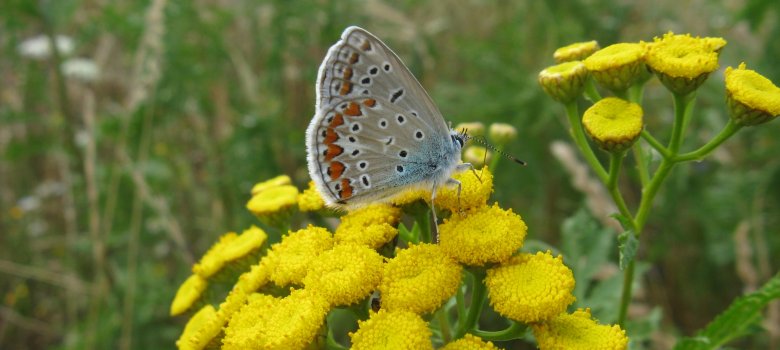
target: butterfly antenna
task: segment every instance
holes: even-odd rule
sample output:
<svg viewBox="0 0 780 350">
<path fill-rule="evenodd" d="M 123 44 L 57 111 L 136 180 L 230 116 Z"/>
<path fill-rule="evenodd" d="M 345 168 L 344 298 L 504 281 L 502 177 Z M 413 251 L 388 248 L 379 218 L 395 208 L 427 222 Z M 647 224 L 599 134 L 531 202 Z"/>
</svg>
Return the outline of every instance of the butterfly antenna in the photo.
<svg viewBox="0 0 780 350">
<path fill-rule="evenodd" d="M 474 140 L 483 146 L 505 157 L 506 158 L 524 166 L 528 164 L 524 161 L 519 159 L 498 149 L 492 145 L 487 142 L 483 136 L 475 137 L 467 135 L 464 130 L 463 136 L 465 140 Z"/>
</svg>

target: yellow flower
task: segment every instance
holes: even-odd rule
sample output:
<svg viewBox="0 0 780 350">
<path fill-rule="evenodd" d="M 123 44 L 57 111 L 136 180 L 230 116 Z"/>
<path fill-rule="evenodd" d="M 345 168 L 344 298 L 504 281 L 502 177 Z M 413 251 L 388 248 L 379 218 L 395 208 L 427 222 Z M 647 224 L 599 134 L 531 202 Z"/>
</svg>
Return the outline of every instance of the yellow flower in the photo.
<svg viewBox="0 0 780 350">
<path fill-rule="evenodd" d="M 221 255 L 225 261 L 231 261 L 243 258 L 259 250 L 267 239 L 267 234 L 261 229 L 253 225 L 248 229 L 243 231 L 242 234 L 237 237 L 226 244 L 221 251 Z"/>
<path fill-rule="evenodd" d="M 420 200 L 430 200 L 430 190 L 419 188 L 412 188 L 400 192 L 398 195 L 391 197 L 390 201 L 393 205 L 400 206 L 405 206 L 411 204 Z"/>
<path fill-rule="evenodd" d="M 225 337 L 223 341 L 223 349 L 304 349 L 313 341 L 324 321 L 329 309 L 328 302 L 320 295 L 304 289 L 294 291 L 287 297 L 280 299 L 264 296 L 255 296 L 231 319 L 225 330 Z"/>
<path fill-rule="evenodd" d="M 647 65 L 654 71 L 664 85 L 674 93 L 684 95 L 696 90 L 706 79 L 710 73 L 718 69 L 718 52 L 726 43 L 722 38 L 705 38 L 693 37 L 689 34 L 677 35 L 670 32 L 659 38 L 655 38 L 654 43 L 650 44 L 646 60 Z"/>
<path fill-rule="evenodd" d="M 459 132 L 466 132 L 469 136 L 474 137 L 479 137 L 485 135 L 485 127 L 483 123 L 479 122 L 467 122 L 465 123 L 461 123 L 456 125 L 455 130 Z"/>
<path fill-rule="evenodd" d="M 210 324 L 213 319 L 217 317 L 215 309 L 212 305 L 206 305 L 193 315 L 186 325 L 182 333 L 176 342 L 176 346 L 181 350 L 196 350 L 203 349 L 210 342 L 205 342 L 204 346 L 198 346 L 198 342 L 196 339 L 204 329 L 206 327 Z M 218 331 L 213 335 L 216 336 Z M 207 332 L 211 334 L 215 332 Z"/>
<path fill-rule="evenodd" d="M 495 204 L 491 206 L 485 206 L 468 212 L 464 215 L 454 215 L 439 226 L 440 236 L 440 245 L 445 252 L 459 262 L 468 265 L 481 265 L 505 261 L 511 257 L 522 245 L 527 231 L 527 227 L 519 215 L 513 213 L 511 209 L 505 211 Z"/>
<path fill-rule="evenodd" d="M 358 322 L 359 327 L 357 331 L 350 334 L 353 350 L 387 349 L 400 350 L 415 350 L 434 349 L 430 339 L 432 334 L 427 324 L 419 315 L 405 311 L 389 311 L 382 309 L 378 313 L 371 312 L 368 320 Z"/>
<path fill-rule="evenodd" d="M 560 63 L 572 61 L 580 61 L 585 59 L 599 49 L 599 45 L 597 41 L 593 40 L 593 41 L 575 43 L 559 48 L 554 52 L 553 56 L 556 62 Z"/>
<path fill-rule="evenodd" d="M 627 348 L 628 342 L 625 332 L 618 326 L 599 325 L 591 316 L 589 309 L 584 310 L 580 309 L 571 314 L 562 314 L 547 322 L 531 325 L 540 350 L 622 350 Z"/>
<path fill-rule="evenodd" d="M 537 80 L 545 92 L 555 100 L 564 103 L 568 103 L 574 100 L 581 95 L 585 87 L 585 83 L 588 77 L 589 73 L 584 64 L 580 61 L 572 61 L 549 67 L 540 72 Z"/>
<path fill-rule="evenodd" d="M 613 97 L 608 97 L 599 101 L 585 111 L 582 121 L 584 127 L 586 131 L 594 141 L 598 144 L 600 148 L 609 152 L 614 151 L 622 151 L 631 147 L 641 133 L 643 126 L 642 118 L 643 114 L 642 108 L 637 104 Z"/>
<path fill-rule="evenodd" d="M 175 316 L 183 313 L 191 307 L 200 299 L 203 292 L 208 285 L 207 281 L 197 274 L 193 274 L 180 286 L 172 302 L 170 309 L 170 315 Z"/>
<path fill-rule="evenodd" d="M 475 336 L 471 334 L 466 334 L 464 337 L 455 341 L 449 343 L 441 350 L 499 350 L 491 341 L 485 342 L 479 337 Z"/>
<path fill-rule="evenodd" d="M 381 283 L 378 288 L 381 294 L 381 308 L 392 311 L 405 310 L 420 314 L 435 311 L 445 300 L 454 295 L 461 280 L 462 267 L 445 254 L 440 246 L 432 244 L 420 244 L 398 251 L 397 256 L 385 265 Z"/>
<path fill-rule="evenodd" d="M 620 43 L 611 45 L 596 52 L 583 61 L 590 73 L 599 84 L 613 91 L 624 91 L 636 83 L 639 78 L 642 77 L 646 70 L 644 59 L 647 49 L 645 43 Z"/>
<path fill-rule="evenodd" d="M 376 249 L 390 241 L 398 234 L 397 226 L 401 216 L 401 209 L 388 204 L 384 204 L 380 203 L 371 205 L 352 211 L 341 217 L 341 224 L 337 227 L 334 237 L 337 244 L 350 243 L 362 244 L 370 247 Z"/>
<path fill-rule="evenodd" d="M 291 185 L 291 180 L 289 176 L 285 175 L 281 175 L 274 178 L 255 184 L 251 190 L 251 194 L 254 195 L 259 194 L 259 193 L 271 188 L 278 187 L 286 185 Z"/>
<path fill-rule="evenodd" d="M 291 208 L 297 204 L 298 190 L 295 186 L 289 185 L 282 185 L 265 189 L 253 195 L 245 207 L 261 220 L 270 225 L 275 226 L 286 221 L 291 213 Z"/>
<path fill-rule="evenodd" d="M 228 232 L 220 237 L 217 243 L 214 244 L 192 268 L 193 273 L 197 274 L 204 278 L 208 278 L 219 272 L 224 267 L 226 260 L 223 255 L 224 249 L 232 243 L 239 236 L 234 232 Z"/>
<path fill-rule="evenodd" d="M 485 147 L 473 145 L 467 147 L 464 151 L 463 160 L 471 164 L 476 168 L 481 168 L 488 164 L 492 158 L 492 152 L 488 151 Z"/>
<path fill-rule="evenodd" d="M 285 236 L 280 243 L 274 244 L 268 252 L 266 257 L 268 266 L 271 273 L 270 278 L 277 286 L 285 286 L 291 284 L 300 284 L 305 276 L 312 261 L 319 255 L 333 246 L 333 239 L 331 234 L 326 229 L 310 225 L 307 228 L 292 232 Z"/>
<path fill-rule="evenodd" d="M 271 271 L 270 270 L 268 264 L 269 259 L 264 258 L 258 264 L 252 265 L 250 269 L 240 275 L 233 289 L 239 289 L 248 294 L 256 291 L 267 284 L 270 278 Z"/>
<path fill-rule="evenodd" d="M 308 188 L 298 195 L 297 200 L 298 206 L 300 211 L 305 212 L 317 211 L 322 209 L 325 207 L 325 203 L 322 197 L 316 188 L 313 181 L 310 180 Z"/>
<path fill-rule="evenodd" d="M 303 281 L 306 288 L 322 296 L 333 306 L 346 306 L 357 302 L 369 296 L 379 283 L 382 277 L 383 257 L 374 250 L 363 245 L 351 244 L 342 244 L 336 246 L 332 249 L 321 254 L 311 264 L 307 274 Z"/>
<path fill-rule="evenodd" d="M 446 185 L 437 189 L 436 197 L 434 201 L 437 207 L 448 210 L 454 213 L 463 210 L 485 206 L 489 197 L 493 191 L 493 175 L 486 166 L 478 170 L 467 170 L 453 175 L 452 177 L 461 183 L 459 195 L 457 185 Z M 425 200 L 430 201 L 430 196 Z"/>
<path fill-rule="evenodd" d="M 494 123 L 490 125 L 489 131 L 489 135 L 491 140 L 498 145 L 503 145 L 513 140 L 517 137 L 517 129 L 513 126 L 509 124 L 503 123 Z"/>
<path fill-rule="evenodd" d="M 743 62 L 736 70 L 729 66 L 725 72 L 725 79 L 727 99 L 731 118 L 739 125 L 757 125 L 771 120 L 780 115 L 780 88 L 775 85 L 767 78 L 752 70 L 747 69 Z"/>
<path fill-rule="evenodd" d="M 528 323 L 534 323 L 550 319 L 566 310 L 567 306 L 574 302 L 575 298 L 572 293 L 575 283 L 571 270 L 563 264 L 562 257 L 553 257 L 549 251 L 545 253 L 539 252 L 535 254 L 520 254 L 502 265 L 489 269 L 485 280 L 491 305 L 499 314 L 519 322 Z"/>
</svg>

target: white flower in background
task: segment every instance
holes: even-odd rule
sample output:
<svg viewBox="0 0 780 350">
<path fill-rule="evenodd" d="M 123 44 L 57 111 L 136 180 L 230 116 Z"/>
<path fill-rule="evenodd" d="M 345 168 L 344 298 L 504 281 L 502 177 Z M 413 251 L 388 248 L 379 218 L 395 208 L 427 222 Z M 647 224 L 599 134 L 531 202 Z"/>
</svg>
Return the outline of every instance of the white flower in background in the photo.
<svg viewBox="0 0 780 350">
<path fill-rule="evenodd" d="M 93 60 L 84 58 L 71 58 L 62 63 L 62 68 L 63 74 L 68 77 L 85 82 L 91 82 L 97 80 L 99 73 L 99 68 Z"/>
<path fill-rule="evenodd" d="M 47 59 L 51 54 L 51 47 L 48 38 L 44 35 L 39 35 L 28 39 L 19 44 L 18 49 L 19 54 L 27 58 L 39 60 Z M 62 35 L 57 35 L 55 41 L 58 49 L 62 56 L 66 56 L 72 53 L 74 49 L 74 45 L 73 41 L 70 37 Z"/>
</svg>

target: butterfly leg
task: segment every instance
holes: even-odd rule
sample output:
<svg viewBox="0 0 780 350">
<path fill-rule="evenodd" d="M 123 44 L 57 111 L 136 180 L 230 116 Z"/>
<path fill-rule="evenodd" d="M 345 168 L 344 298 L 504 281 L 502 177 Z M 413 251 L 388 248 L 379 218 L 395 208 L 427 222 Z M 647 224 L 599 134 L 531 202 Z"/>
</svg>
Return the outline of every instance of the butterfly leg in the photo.
<svg viewBox="0 0 780 350">
<path fill-rule="evenodd" d="M 460 181 L 456 180 L 453 178 L 449 178 L 446 183 L 447 186 L 457 186 L 458 209 L 458 212 L 461 216 L 465 214 L 460 204 L 460 199 L 462 188 L 462 184 Z"/>
<path fill-rule="evenodd" d="M 434 244 L 438 244 L 439 240 L 438 227 L 438 222 L 434 202 L 436 194 L 437 185 L 434 181 L 433 187 L 431 193 L 431 203 L 430 205 L 433 218 L 433 224 L 432 241 Z"/>
</svg>

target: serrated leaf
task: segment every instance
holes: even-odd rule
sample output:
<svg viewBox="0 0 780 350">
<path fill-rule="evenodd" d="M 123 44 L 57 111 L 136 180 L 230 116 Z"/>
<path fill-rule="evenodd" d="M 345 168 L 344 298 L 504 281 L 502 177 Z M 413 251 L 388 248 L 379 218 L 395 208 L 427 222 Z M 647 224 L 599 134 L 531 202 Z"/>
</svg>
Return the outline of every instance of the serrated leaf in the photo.
<svg viewBox="0 0 780 350">
<path fill-rule="evenodd" d="M 618 221 L 623 229 L 627 231 L 629 230 L 633 230 L 634 226 L 633 225 L 633 221 L 629 218 L 628 218 L 623 215 L 618 213 L 615 213 L 611 215 L 610 216 Z"/>
<path fill-rule="evenodd" d="M 770 302 L 780 297 L 780 274 L 777 274 L 765 284 L 762 288 L 757 291 L 738 298 L 730 305 L 728 309 L 715 318 L 706 328 L 693 337 L 684 338 L 675 345 L 674 350 L 698 350 L 715 349 L 728 342 L 746 334 L 748 329 L 752 324 L 760 319 L 762 309 Z"/>
<path fill-rule="evenodd" d="M 625 270 L 630 262 L 634 260 L 635 255 L 638 248 L 639 242 L 635 234 L 632 230 L 627 230 L 619 235 L 618 238 L 620 255 L 620 259 L 619 264 L 620 270 Z"/>
</svg>

